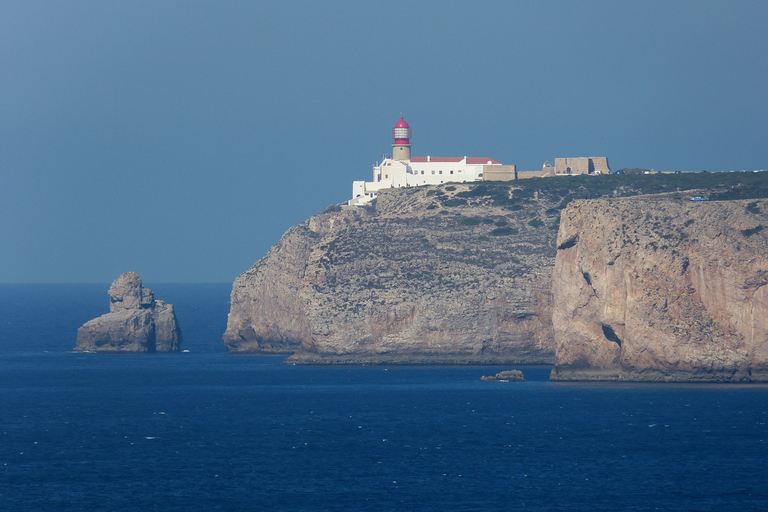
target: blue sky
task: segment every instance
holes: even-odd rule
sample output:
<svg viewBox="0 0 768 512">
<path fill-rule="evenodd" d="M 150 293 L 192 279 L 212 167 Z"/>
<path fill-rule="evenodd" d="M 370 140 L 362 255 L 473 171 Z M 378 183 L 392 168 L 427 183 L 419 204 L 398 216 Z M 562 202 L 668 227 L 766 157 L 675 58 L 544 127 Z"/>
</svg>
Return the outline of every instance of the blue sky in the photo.
<svg viewBox="0 0 768 512">
<path fill-rule="evenodd" d="M 134 269 L 148 282 L 230 282 L 267 252 L 287 228 L 350 196 L 353 179 L 370 179 L 371 167 L 391 147 L 390 129 L 402 113 L 413 128 L 413 155 L 486 156 L 530 170 L 561 156 L 607 156 L 613 170 L 625 167 L 719 171 L 768 168 L 768 2 L 762 1 L 511 1 L 367 2 L 25 1 L 4 0 L 0 10 L 0 282 L 110 282 L 122 272 Z"/>
</svg>

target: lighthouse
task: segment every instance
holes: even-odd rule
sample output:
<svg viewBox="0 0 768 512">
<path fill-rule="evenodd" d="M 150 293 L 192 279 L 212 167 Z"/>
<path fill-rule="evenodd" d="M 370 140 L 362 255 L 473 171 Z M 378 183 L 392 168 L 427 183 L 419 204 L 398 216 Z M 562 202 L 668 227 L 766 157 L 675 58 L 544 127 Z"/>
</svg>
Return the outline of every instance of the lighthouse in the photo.
<svg viewBox="0 0 768 512">
<path fill-rule="evenodd" d="M 352 199 L 347 202 L 352 206 L 363 206 L 373 201 L 381 190 L 389 188 L 410 187 L 426 185 L 438 185 L 450 183 L 466 183 L 486 180 L 495 181 L 515 180 L 516 170 L 514 165 L 504 165 L 493 159 L 482 157 L 461 157 L 411 156 L 411 128 L 402 116 L 392 129 L 392 154 L 373 166 L 372 181 L 353 181 Z"/>
<path fill-rule="evenodd" d="M 393 151 L 393 160 L 400 161 L 409 161 L 411 157 L 411 146 L 410 142 L 411 134 L 411 128 L 404 120 L 402 115 L 400 119 L 395 125 L 392 130 L 392 136 L 394 140 L 392 145 Z"/>
</svg>

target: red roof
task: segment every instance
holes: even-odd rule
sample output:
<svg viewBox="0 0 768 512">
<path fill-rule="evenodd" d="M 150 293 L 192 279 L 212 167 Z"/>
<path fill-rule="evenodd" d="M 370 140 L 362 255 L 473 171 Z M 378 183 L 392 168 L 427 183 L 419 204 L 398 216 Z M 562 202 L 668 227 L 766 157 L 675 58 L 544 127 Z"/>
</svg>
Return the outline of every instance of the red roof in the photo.
<svg viewBox="0 0 768 512">
<path fill-rule="evenodd" d="M 428 157 L 418 157 L 411 157 L 410 162 L 421 163 L 431 162 L 438 163 L 457 163 L 462 161 L 463 157 Z M 500 162 L 489 158 L 481 157 L 467 157 L 467 163 L 476 165 L 481 164 L 500 164 Z"/>
<path fill-rule="evenodd" d="M 401 116 L 400 121 L 398 121 L 394 127 L 397 128 L 409 128 L 409 127 L 408 123 L 404 121 L 403 116 Z"/>
<path fill-rule="evenodd" d="M 412 162 L 461 162 L 464 158 L 454 157 L 429 157 L 430 159 L 428 161 L 428 157 L 413 157 L 409 160 Z"/>
</svg>

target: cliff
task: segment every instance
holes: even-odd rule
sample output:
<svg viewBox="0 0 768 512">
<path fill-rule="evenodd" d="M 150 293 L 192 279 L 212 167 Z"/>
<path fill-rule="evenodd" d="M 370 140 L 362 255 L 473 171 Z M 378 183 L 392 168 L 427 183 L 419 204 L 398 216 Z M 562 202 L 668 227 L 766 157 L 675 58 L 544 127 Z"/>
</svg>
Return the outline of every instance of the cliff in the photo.
<svg viewBox="0 0 768 512">
<path fill-rule="evenodd" d="M 235 279 L 224 341 L 230 352 L 293 354 L 288 361 L 310 363 L 551 363 L 553 355 L 550 286 L 559 211 L 551 201 L 526 194 L 525 198 L 508 185 L 451 184 L 442 186 L 393 189 L 382 192 L 371 209 L 334 207 L 287 231 L 280 241 L 250 269 Z"/>
<path fill-rule="evenodd" d="M 182 334 L 176 318 L 173 306 L 155 298 L 151 289 L 143 287 L 140 277 L 134 271 L 123 274 L 113 282 L 108 291 L 110 298 L 110 313 L 89 321 L 78 329 L 75 351 L 98 352 L 178 352 L 182 341 Z"/>
<path fill-rule="evenodd" d="M 570 203 L 562 214 L 552 288 L 554 297 L 553 320 L 555 340 L 555 364 L 550 377 L 555 380 L 710 381 L 768 381 L 768 228 L 768 199 L 693 202 L 672 194 L 653 197 L 578 201 Z"/>
</svg>

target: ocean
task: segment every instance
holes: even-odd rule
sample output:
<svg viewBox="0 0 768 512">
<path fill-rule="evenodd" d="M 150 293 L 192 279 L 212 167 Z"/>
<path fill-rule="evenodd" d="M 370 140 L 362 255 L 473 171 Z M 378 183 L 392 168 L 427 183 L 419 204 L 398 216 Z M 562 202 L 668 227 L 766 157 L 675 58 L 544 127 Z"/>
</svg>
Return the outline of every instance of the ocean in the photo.
<svg viewBox="0 0 768 512">
<path fill-rule="evenodd" d="M 768 386 L 759 385 L 705 385 L 548 382 L 549 367 L 520 367 L 529 381 L 521 383 L 482 382 L 479 377 L 512 367 L 448 366 L 297 366 L 281 364 L 282 358 L 227 354 L 221 341 L 228 311 L 229 285 L 151 285 L 156 297 L 174 304 L 184 335 L 183 354 L 73 354 L 78 325 L 109 310 L 106 285 L 0 285 L 0 509 L 11 511 L 252 511 L 682 511 L 768 511 Z"/>
</svg>

